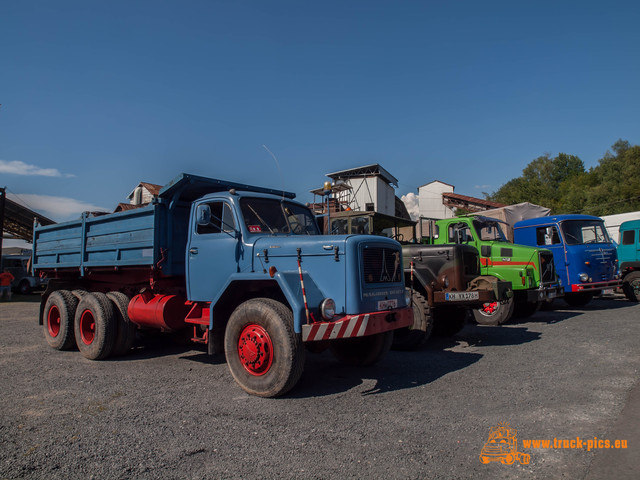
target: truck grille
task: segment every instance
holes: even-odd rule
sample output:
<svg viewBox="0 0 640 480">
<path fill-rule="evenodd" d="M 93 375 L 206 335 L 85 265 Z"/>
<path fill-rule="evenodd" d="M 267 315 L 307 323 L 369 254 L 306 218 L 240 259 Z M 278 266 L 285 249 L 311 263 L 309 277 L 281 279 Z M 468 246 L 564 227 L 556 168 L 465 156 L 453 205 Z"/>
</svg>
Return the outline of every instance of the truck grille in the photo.
<svg viewBox="0 0 640 480">
<path fill-rule="evenodd" d="M 556 275 L 554 263 L 553 258 L 553 254 L 550 252 L 540 252 L 539 256 L 540 258 L 541 278 L 543 283 L 554 283 L 556 280 Z"/>
<path fill-rule="evenodd" d="M 365 247 L 362 252 L 364 280 L 364 282 L 368 284 L 401 282 L 403 273 L 401 252 L 398 249 L 386 247 Z"/>
</svg>

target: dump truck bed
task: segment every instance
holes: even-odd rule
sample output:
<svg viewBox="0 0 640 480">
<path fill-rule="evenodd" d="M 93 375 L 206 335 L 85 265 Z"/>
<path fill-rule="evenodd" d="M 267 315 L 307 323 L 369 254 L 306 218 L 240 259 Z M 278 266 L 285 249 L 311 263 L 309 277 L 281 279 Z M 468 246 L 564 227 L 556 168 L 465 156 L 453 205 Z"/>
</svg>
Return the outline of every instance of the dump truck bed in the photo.
<svg viewBox="0 0 640 480">
<path fill-rule="evenodd" d="M 139 266 L 153 268 L 161 268 L 164 275 L 184 275 L 188 226 L 191 202 L 207 194 L 232 189 L 277 195 L 294 199 L 294 193 L 242 184 L 182 173 L 164 187 L 150 205 L 132 210 L 99 216 L 83 215 L 79 220 L 34 228 L 33 257 L 33 267 L 35 272 L 66 269 L 76 269 L 82 277 L 88 269 L 131 267 Z"/>
</svg>

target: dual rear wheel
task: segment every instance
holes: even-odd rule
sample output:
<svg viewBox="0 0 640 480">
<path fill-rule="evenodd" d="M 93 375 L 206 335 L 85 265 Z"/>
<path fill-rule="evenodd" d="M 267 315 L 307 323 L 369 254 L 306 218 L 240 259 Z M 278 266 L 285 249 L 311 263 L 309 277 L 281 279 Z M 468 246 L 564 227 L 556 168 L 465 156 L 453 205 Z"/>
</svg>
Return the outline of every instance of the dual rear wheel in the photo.
<svg viewBox="0 0 640 480">
<path fill-rule="evenodd" d="M 113 355 L 122 355 L 128 352 L 132 345 L 135 337 L 135 327 L 129 320 L 127 313 L 128 297 L 120 292 L 111 292 L 107 294 L 96 292 L 57 290 L 49 296 L 45 305 L 43 323 L 44 336 L 50 346 L 59 350 L 67 350 L 77 346 L 82 355 L 93 360 L 101 360 Z"/>
</svg>

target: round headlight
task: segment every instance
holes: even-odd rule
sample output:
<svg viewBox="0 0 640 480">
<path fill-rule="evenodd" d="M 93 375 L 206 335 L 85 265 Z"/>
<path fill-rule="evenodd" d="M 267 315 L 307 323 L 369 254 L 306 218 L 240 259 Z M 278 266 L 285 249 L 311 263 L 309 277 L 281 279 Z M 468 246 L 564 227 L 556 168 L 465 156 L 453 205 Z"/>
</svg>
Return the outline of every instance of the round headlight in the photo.
<svg viewBox="0 0 640 480">
<path fill-rule="evenodd" d="M 580 281 L 584 283 L 588 282 L 589 279 L 588 274 L 584 273 L 580 273 L 579 276 Z"/>
<path fill-rule="evenodd" d="M 336 308 L 334 299 L 329 298 L 325 298 L 322 302 L 320 306 L 320 312 L 322 317 L 326 320 L 332 320 L 335 315 L 335 310 Z"/>
</svg>

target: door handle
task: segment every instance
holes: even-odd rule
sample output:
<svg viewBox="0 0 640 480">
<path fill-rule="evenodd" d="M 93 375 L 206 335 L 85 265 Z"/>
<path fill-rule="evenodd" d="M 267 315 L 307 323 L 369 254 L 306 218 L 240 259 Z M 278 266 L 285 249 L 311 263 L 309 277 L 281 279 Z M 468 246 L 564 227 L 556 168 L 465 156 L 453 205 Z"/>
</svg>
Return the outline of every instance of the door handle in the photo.
<svg viewBox="0 0 640 480">
<path fill-rule="evenodd" d="M 189 253 L 195 255 L 199 254 L 198 253 L 198 248 L 192 247 L 194 248 L 190 248 Z"/>
</svg>

